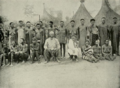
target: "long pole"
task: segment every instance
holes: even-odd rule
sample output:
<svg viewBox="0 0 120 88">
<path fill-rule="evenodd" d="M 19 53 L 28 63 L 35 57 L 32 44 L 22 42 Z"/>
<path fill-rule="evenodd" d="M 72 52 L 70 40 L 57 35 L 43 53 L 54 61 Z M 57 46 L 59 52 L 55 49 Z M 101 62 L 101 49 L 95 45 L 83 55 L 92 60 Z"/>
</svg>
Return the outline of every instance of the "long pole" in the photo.
<svg viewBox="0 0 120 88">
<path fill-rule="evenodd" d="M 40 14 L 39 16 L 39 22 L 40 20 Z"/>
</svg>

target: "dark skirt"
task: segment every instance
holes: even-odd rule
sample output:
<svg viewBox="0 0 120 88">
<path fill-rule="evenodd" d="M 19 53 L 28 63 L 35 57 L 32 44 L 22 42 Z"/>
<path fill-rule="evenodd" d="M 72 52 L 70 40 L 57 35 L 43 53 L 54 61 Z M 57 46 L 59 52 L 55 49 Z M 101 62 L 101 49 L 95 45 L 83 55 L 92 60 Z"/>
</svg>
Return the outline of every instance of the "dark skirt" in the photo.
<svg viewBox="0 0 120 88">
<path fill-rule="evenodd" d="M 92 34 L 92 38 L 91 45 L 94 46 L 96 41 L 97 39 L 98 41 L 98 34 Z"/>
</svg>

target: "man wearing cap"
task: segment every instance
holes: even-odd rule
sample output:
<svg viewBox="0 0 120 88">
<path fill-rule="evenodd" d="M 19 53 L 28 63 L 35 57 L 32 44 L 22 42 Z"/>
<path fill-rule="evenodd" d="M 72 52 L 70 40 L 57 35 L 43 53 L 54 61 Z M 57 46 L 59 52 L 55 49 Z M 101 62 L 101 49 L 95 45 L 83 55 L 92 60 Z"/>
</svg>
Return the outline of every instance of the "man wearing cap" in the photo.
<svg viewBox="0 0 120 88">
<path fill-rule="evenodd" d="M 58 39 L 54 38 L 54 33 L 52 30 L 49 34 L 50 36 L 45 42 L 44 48 L 45 50 L 45 58 L 48 64 L 49 60 L 50 62 L 51 56 L 55 61 L 56 59 L 59 63 L 58 56 L 59 58 L 59 53 L 60 45 Z"/>
<path fill-rule="evenodd" d="M 37 40 L 35 36 L 32 40 L 32 44 L 30 46 L 30 50 L 32 58 L 32 64 L 33 62 L 34 64 L 35 56 L 38 61 L 38 63 L 40 63 L 39 52 L 39 43 L 37 43 Z"/>
<path fill-rule="evenodd" d="M 70 55 L 70 59 L 73 60 L 74 60 L 78 61 L 78 57 L 81 58 L 82 58 L 81 48 L 79 46 L 79 41 L 77 41 L 77 36 L 73 35 L 69 41 L 68 44 L 68 54 Z"/>
</svg>

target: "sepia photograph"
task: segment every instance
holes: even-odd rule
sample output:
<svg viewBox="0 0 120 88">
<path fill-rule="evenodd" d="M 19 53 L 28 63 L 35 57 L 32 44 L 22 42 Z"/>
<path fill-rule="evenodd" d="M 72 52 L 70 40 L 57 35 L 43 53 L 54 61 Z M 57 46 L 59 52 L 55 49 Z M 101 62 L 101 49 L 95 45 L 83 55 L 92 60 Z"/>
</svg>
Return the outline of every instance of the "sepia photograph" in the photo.
<svg viewBox="0 0 120 88">
<path fill-rule="evenodd" d="M 0 0 L 0 88 L 120 88 L 120 0 Z"/>
</svg>

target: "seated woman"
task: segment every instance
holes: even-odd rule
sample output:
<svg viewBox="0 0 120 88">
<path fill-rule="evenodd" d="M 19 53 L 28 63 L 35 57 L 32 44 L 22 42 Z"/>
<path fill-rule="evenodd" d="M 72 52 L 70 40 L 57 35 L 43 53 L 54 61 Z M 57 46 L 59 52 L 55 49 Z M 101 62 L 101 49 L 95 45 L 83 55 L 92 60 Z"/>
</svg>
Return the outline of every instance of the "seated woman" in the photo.
<svg viewBox="0 0 120 88">
<path fill-rule="evenodd" d="M 103 57 L 107 60 L 112 60 L 116 59 L 116 57 L 115 53 L 113 57 L 112 54 L 112 46 L 109 45 L 109 40 L 106 40 L 105 44 L 102 46 L 102 51 Z"/>
<path fill-rule="evenodd" d="M 69 39 L 68 48 L 68 54 L 70 55 L 70 59 L 75 60 L 79 61 L 78 60 L 78 56 L 80 58 L 82 58 L 81 48 L 79 46 L 79 42 L 77 40 L 76 36 L 74 34 L 70 40 Z"/>
<path fill-rule="evenodd" d="M 82 47 L 82 49 L 83 59 L 91 62 L 97 62 L 98 61 L 93 55 L 93 49 L 90 45 L 90 41 L 88 40 L 86 40 L 85 44 L 86 45 Z"/>
<path fill-rule="evenodd" d="M 99 46 L 100 43 L 98 39 L 97 41 L 96 39 L 95 44 L 92 48 L 93 48 L 93 56 L 98 60 L 103 60 L 102 54 L 102 50 L 101 46 Z"/>
</svg>

